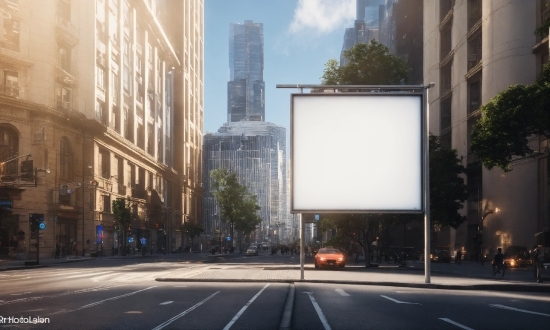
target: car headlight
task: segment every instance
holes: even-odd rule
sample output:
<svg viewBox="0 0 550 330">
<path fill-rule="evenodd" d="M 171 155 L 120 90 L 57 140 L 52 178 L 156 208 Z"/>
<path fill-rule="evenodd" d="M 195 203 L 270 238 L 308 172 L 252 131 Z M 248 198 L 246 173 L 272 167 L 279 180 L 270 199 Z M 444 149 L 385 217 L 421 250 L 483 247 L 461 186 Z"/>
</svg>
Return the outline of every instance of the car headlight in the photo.
<svg viewBox="0 0 550 330">
<path fill-rule="evenodd" d="M 342 257 L 337 260 L 340 261 L 344 260 L 344 258 Z"/>
<path fill-rule="evenodd" d="M 325 261 L 326 259 L 322 257 L 320 257 L 321 262 L 322 261 Z"/>
</svg>

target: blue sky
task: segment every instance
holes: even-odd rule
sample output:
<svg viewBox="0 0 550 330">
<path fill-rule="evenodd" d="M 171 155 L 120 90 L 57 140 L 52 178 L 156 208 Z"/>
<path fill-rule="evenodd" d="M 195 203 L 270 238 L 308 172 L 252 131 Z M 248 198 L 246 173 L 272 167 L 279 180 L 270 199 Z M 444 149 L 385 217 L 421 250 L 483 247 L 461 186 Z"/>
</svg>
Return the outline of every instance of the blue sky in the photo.
<svg viewBox="0 0 550 330">
<path fill-rule="evenodd" d="M 204 56 L 205 63 L 204 96 L 204 132 L 215 132 L 227 119 L 227 83 L 229 78 L 228 49 L 229 24 L 250 20 L 264 24 L 264 78 L 266 89 L 266 121 L 286 127 L 288 139 L 290 124 L 290 94 L 299 91 L 295 89 L 275 89 L 276 84 L 319 84 L 326 62 L 332 58 L 339 59 L 345 28 L 352 27 L 355 15 L 355 0 L 205 0 L 204 13 L 205 17 Z"/>
</svg>

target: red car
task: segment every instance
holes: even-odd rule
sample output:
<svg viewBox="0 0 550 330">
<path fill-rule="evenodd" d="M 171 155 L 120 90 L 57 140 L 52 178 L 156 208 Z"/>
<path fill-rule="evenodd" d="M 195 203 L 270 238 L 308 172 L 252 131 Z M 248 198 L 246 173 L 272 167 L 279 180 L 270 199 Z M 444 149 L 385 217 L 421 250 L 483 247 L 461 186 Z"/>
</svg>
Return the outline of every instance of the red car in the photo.
<svg viewBox="0 0 550 330">
<path fill-rule="evenodd" d="M 320 248 L 314 258 L 314 262 L 315 268 L 326 267 L 337 267 L 344 268 L 346 261 L 344 254 L 337 249 L 328 247 L 324 248 Z"/>
</svg>

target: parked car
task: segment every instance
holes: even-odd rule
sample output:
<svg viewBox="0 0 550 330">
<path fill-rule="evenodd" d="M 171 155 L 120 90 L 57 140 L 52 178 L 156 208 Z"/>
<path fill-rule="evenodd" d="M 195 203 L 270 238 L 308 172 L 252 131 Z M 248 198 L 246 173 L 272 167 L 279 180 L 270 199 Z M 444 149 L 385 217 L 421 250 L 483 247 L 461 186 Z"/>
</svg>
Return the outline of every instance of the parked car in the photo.
<svg viewBox="0 0 550 330">
<path fill-rule="evenodd" d="M 512 268 L 521 267 L 526 267 L 531 265 L 531 260 L 526 246 L 510 246 L 506 248 L 504 253 L 506 262 L 508 267 Z"/>
<path fill-rule="evenodd" d="M 253 255 L 257 256 L 258 254 L 258 248 L 255 246 L 251 246 L 246 250 L 245 255 Z"/>
<path fill-rule="evenodd" d="M 435 249 L 430 255 L 430 260 L 433 262 L 441 262 L 450 263 L 452 259 L 452 257 L 448 249 L 444 249 L 438 248 L 440 249 Z"/>
<path fill-rule="evenodd" d="M 327 247 L 325 248 L 320 248 L 314 258 L 314 262 L 315 268 L 326 267 L 338 267 L 343 268 L 345 267 L 346 259 L 344 254 L 336 248 Z"/>
</svg>

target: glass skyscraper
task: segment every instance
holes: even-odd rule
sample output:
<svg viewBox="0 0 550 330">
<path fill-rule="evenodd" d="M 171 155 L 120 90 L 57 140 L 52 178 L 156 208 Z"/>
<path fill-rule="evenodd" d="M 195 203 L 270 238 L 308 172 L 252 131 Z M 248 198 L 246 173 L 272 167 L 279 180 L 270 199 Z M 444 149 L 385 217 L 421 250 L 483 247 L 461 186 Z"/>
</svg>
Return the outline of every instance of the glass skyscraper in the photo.
<svg viewBox="0 0 550 330">
<path fill-rule="evenodd" d="M 265 121 L 265 84 L 263 79 L 264 59 L 264 48 L 263 27 L 263 23 L 254 23 L 250 20 L 245 20 L 244 24 L 238 23 L 230 24 L 229 49 L 229 57 L 230 79 L 228 83 L 228 122 L 249 121 Z"/>
</svg>

